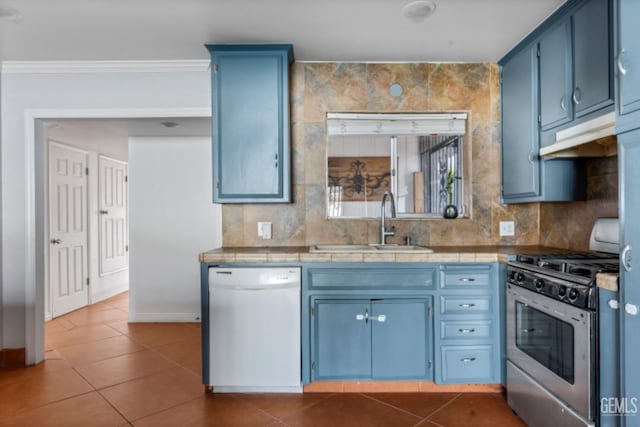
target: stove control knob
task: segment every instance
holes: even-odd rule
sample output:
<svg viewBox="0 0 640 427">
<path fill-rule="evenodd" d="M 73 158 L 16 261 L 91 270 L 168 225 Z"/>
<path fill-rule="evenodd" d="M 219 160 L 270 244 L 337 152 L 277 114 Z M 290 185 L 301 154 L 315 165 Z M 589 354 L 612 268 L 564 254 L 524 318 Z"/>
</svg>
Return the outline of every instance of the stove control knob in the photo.
<svg viewBox="0 0 640 427">
<path fill-rule="evenodd" d="M 571 288 L 568 294 L 569 301 L 575 301 L 577 298 L 579 294 L 578 290 L 574 288 Z"/>
<path fill-rule="evenodd" d="M 564 297 L 566 295 L 567 291 L 567 287 L 564 285 L 560 285 L 558 289 L 558 294 L 560 297 Z"/>
<path fill-rule="evenodd" d="M 537 290 L 542 290 L 544 286 L 544 280 L 539 278 L 538 278 L 534 280 L 534 285 Z"/>
<path fill-rule="evenodd" d="M 524 274 L 519 272 L 515 274 L 515 280 L 518 282 L 523 282 L 525 278 Z"/>
</svg>

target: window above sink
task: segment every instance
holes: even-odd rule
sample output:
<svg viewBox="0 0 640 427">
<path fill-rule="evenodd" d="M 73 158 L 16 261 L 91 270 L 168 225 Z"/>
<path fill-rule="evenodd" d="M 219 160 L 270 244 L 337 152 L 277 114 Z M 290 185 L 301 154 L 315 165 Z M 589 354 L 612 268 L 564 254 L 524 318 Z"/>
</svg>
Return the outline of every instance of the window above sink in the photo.
<svg viewBox="0 0 640 427">
<path fill-rule="evenodd" d="M 392 192 L 395 198 L 398 218 L 442 217 L 445 205 L 454 204 L 462 216 L 470 216 L 467 209 L 470 199 L 470 147 L 465 142 L 467 113 L 391 114 L 327 113 L 327 122 L 327 213 L 328 218 L 379 218 L 382 195 L 386 192 Z M 447 186 L 447 174 L 460 179 L 454 179 L 452 185 Z"/>
</svg>

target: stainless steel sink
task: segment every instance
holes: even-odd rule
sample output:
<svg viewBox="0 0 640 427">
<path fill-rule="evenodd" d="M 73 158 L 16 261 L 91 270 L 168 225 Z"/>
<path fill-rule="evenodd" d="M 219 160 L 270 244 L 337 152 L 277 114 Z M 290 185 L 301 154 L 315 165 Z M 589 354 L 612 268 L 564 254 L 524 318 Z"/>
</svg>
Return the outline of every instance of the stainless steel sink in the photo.
<svg viewBox="0 0 640 427">
<path fill-rule="evenodd" d="M 393 244 L 379 245 L 373 244 L 369 245 L 355 244 L 317 244 L 310 247 L 310 252 L 315 253 L 333 253 L 337 252 L 346 253 L 385 252 L 396 252 L 427 253 L 433 253 L 433 250 L 422 246 L 412 245 L 397 245 Z"/>
</svg>

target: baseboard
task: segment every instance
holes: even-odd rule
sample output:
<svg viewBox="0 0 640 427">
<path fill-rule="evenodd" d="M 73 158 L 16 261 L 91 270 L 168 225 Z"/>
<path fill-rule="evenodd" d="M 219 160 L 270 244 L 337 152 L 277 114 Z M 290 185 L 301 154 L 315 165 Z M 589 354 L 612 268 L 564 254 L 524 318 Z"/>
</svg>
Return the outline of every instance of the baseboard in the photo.
<svg viewBox="0 0 640 427">
<path fill-rule="evenodd" d="M 13 368 L 22 367 L 26 366 L 26 353 L 25 348 L 19 348 L 17 349 L 6 349 L 0 350 L 0 368 Z"/>
<path fill-rule="evenodd" d="M 316 381 L 304 386 L 304 393 L 323 392 L 339 393 L 348 392 L 364 393 L 387 392 L 433 392 L 454 393 L 471 392 L 500 393 L 504 391 L 504 387 L 500 384 L 450 384 L 442 385 L 429 381 Z"/>
<path fill-rule="evenodd" d="M 154 322 L 165 323 L 189 323 L 200 322 L 200 313 L 137 313 L 131 310 L 129 311 L 129 322 L 134 323 L 138 322 L 143 323 L 150 323 Z"/>
<path fill-rule="evenodd" d="M 129 290 L 129 283 L 125 282 L 107 288 L 97 292 L 91 295 L 91 303 L 94 304 L 112 297 L 121 293 Z"/>
</svg>

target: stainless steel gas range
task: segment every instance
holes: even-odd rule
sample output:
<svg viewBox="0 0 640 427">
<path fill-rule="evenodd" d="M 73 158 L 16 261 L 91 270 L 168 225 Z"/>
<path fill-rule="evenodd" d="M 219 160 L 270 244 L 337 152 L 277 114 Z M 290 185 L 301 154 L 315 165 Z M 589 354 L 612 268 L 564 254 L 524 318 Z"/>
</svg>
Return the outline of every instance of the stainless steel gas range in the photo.
<svg viewBox="0 0 640 427">
<path fill-rule="evenodd" d="M 507 336 L 507 398 L 510 406 L 530 427 L 559 426 L 595 426 L 598 418 L 598 333 L 598 324 L 596 276 L 597 272 L 617 272 L 619 264 L 618 251 L 618 219 L 599 219 L 591 233 L 590 253 L 518 255 L 516 260 L 508 263 L 506 324 Z"/>
</svg>

